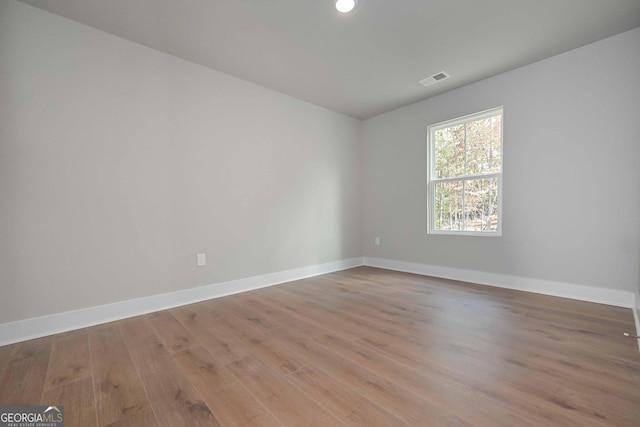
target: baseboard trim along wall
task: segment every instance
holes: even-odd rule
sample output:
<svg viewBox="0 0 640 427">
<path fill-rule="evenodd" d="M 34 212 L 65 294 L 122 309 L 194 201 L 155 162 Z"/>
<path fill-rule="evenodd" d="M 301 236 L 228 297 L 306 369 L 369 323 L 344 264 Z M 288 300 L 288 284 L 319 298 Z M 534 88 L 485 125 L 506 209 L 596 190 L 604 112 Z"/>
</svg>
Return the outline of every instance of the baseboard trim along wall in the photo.
<svg viewBox="0 0 640 427">
<path fill-rule="evenodd" d="M 636 293 L 636 296 L 635 307 L 633 311 L 634 313 L 634 317 L 636 329 L 636 335 L 640 337 L 640 293 Z M 637 339 L 639 351 L 640 351 L 640 339 Z"/>
<path fill-rule="evenodd" d="M 279 272 L 213 284 L 179 291 L 108 304 L 7 323 L 0 324 L 0 346 L 109 322 L 216 298 L 266 287 L 292 281 L 329 273 L 363 265 L 363 257 L 359 257 L 350 259 L 303 267 Z"/>
<path fill-rule="evenodd" d="M 635 293 L 626 291 L 588 286 L 576 284 L 513 276 L 470 270 L 460 269 L 394 260 L 370 257 L 364 257 L 364 265 L 386 269 L 473 283 L 497 287 L 536 293 L 584 301 L 611 305 L 628 308 L 635 308 Z"/>
<path fill-rule="evenodd" d="M 637 334 L 640 334 L 640 300 L 636 302 L 636 293 L 589 286 L 460 269 L 371 257 L 357 257 L 350 259 L 299 268 L 257 276 L 224 282 L 173 292 L 130 300 L 35 318 L 0 324 L 0 346 L 100 324 L 207 300 L 351 268 L 363 265 L 397 271 L 530 292 L 628 308 L 633 308 Z"/>
</svg>

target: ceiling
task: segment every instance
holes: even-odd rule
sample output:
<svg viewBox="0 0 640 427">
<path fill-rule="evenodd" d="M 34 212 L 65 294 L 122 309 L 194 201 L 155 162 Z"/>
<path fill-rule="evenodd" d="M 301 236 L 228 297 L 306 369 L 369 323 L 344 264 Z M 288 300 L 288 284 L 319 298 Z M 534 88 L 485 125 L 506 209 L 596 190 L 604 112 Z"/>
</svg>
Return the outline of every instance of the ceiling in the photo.
<svg viewBox="0 0 640 427">
<path fill-rule="evenodd" d="M 640 0 L 360 0 L 355 10 L 346 15 L 336 11 L 331 0 L 21 0 L 26 3 L 121 37 L 359 119 L 365 119 L 444 92 L 581 46 L 640 26 Z M 429 87 L 422 86 L 417 81 L 443 70 L 452 77 Z"/>
</svg>

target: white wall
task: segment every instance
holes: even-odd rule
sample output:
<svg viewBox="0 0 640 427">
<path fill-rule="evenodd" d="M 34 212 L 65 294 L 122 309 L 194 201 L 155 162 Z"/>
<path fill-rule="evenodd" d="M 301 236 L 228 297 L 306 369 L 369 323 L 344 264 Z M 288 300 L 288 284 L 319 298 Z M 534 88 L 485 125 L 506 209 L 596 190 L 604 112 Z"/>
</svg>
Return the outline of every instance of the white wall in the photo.
<svg viewBox="0 0 640 427">
<path fill-rule="evenodd" d="M 8 322 L 290 269 L 362 256 L 361 122 L 118 38 L 12 0 L 2 0 L 0 10 L 0 323 Z M 207 252 L 208 266 L 195 268 L 196 252 Z"/>
<path fill-rule="evenodd" d="M 640 113 L 640 28 L 575 50 L 364 121 L 364 171 L 365 177 L 364 256 L 457 269 L 622 290 L 632 296 L 640 282 L 640 145 L 638 126 Z M 427 125 L 502 105 L 504 109 L 504 162 L 503 236 L 498 238 L 426 235 Z M 374 246 L 374 236 L 381 236 L 381 246 Z"/>
<path fill-rule="evenodd" d="M 640 292 L 640 177 L 637 121 L 640 114 L 640 28 L 588 46 L 362 122 L 112 36 L 12 0 L 0 3 L 0 324 L 13 321 L 361 256 L 375 257 L 461 269 Z M 426 235 L 426 125 L 499 105 L 505 106 L 505 181 L 503 238 L 432 236 Z M 207 252 L 209 266 L 195 268 L 195 252 Z M 381 246 L 373 246 L 374 236 L 381 236 Z"/>
</svg>

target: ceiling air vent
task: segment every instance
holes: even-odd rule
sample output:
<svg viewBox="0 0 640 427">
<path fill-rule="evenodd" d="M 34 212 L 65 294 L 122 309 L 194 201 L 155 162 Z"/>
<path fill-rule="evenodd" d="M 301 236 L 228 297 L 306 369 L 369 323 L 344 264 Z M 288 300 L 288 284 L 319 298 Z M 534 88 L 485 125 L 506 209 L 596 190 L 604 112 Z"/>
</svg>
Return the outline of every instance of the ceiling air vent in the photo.
<svg viewBox="0 0 640 427">
<path fill-rule="evenodd" d="M 449 75 L 444 72 L 440 72 L 438 73 L 433 75 L 429 77 L 423 79 L 419 81 L 419 83 L 425 86 L 429 86 L 436 83 L 446 79 L 450 77 Z"/>
</svg>

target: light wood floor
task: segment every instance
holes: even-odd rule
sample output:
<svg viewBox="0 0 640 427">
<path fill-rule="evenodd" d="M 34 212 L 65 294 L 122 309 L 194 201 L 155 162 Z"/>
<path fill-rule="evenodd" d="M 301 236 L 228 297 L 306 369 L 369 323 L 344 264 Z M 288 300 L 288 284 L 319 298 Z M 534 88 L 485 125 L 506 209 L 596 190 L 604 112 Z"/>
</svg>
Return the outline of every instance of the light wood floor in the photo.
<svg viewBox="0 0 640 427">
<path fill-rule="evenodd" d="M 636 341 L 621 335 L 634 330 L 632 311 L 625 309 L 362 267 L 0 348 L 0 405 L 22 404 L 64 405 L 66 426 L 296 426 L 545 426 L 640 426 L 640 356 Z"/>
</svg>

